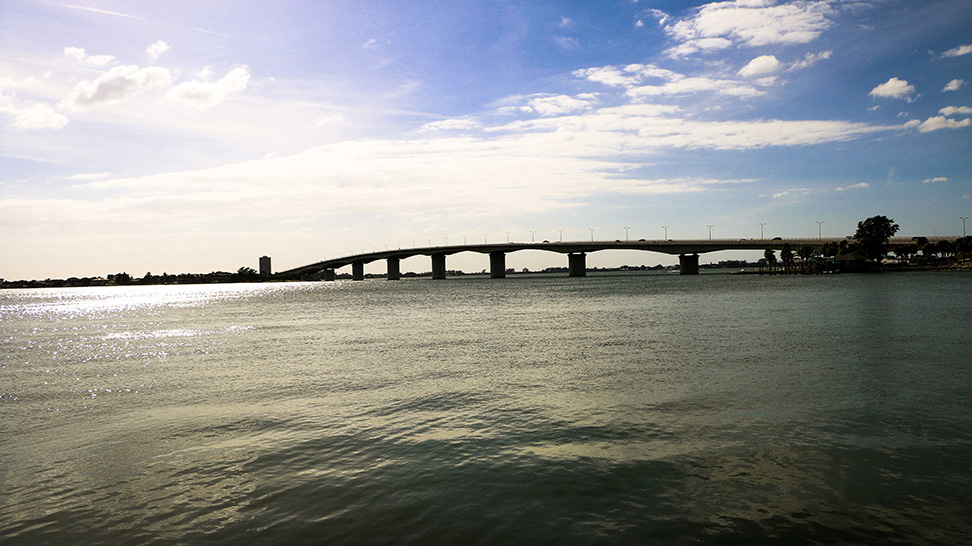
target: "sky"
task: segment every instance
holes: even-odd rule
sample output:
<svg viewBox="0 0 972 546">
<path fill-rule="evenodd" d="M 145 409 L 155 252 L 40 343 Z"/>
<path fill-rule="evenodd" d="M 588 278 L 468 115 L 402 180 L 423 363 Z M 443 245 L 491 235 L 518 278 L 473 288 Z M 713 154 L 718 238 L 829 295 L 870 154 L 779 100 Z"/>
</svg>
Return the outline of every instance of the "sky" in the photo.
<svg viewBox="0 0 972 546">
<path fill-rule="evenodd" d="M 9 280 L 238 270 L 269 254 L 277 271 L 362 251 L 456 243 L 683 238 L 733 238 L 853 235 L 858 221 L 879 214 L 895 219 L 904 235 L 962 235 L 962 220 L 972 209 L 972 9 L 967 0 L 648 1 L 440 0 L 289 0 L 261 1 L 4 0 L 0 5 L 0 276 Z M 670 255 L 605 250 L 588 256 L 588 266 L 674 264 Z M 508 255 L 508 268 L 567 266 L 564 256 L 529 250 Z M 449 257 L 448 268 L 476 271 L 489 267 L 487 256 L 464 253 Z M 402 271 L 429 271 L 428 257 L 405 259 Z M 702 262 L 749 257 L 740 252 L 704 254 Z M 382 273 L 385 264 L 373 263 L 365 271 Z"/>
</svg>

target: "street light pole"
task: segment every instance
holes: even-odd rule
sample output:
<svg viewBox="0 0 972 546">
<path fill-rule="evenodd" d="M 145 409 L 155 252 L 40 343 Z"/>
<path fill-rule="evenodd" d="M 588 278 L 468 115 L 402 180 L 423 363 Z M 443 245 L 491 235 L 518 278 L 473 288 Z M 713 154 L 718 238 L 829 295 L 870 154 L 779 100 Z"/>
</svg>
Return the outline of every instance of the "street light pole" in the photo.
<svg viewBox="0 0 972 546">
<path fill-rule="evenodd" d="M 818 221 L 816 222 L 818 225 L 818 239 L 822 239 L 822 221 Z"/>
<path fill-rule="evenodd" d="M 712 238 L 711 230 L 713 226 L 714 225 L 707 225 L 708 229 L 709 238 L 710 242 Z"/>
<path fill-rule="evenodd" d="M 625 239 L 626 243 L 629 239 L 629 235 L 628 234 L 630 227 L 624 227 L 626 235 L 625 234 Z"/>
<path fill-rule="evenodd" d="M 962 219 L 963 225 L 963 237 L 964 239 L 967 235 L 966 234 L 966 220 L 968 220 L 970 218 L 967 216 L 963 217 L 959 217 Z"/>
<path fill-rule="evenodd" d="M 763 228 L 766 224 L 763 222 L 758 223 L 758 224 L 760 227 L 761 239 L 765 239 L 764 234 Z"/>
<path fill-rule="evenodd" d="M 507 243 L 511 242 L 510 241 L 510 233 L 512 232 L 505 232 L 507 236 Z"/>
<path fill-rule="evenodd" d="M 589 228 L 589 229 L 591 233 L 591 240 L 593 243 L 594 239 L 593 235 L 595 228 L 591 227 L 593 228 Z"/>
<path fill-rule="evenodd" d="M 536 231 L 535 230 L 531 230 L 531 242 L 534 242 L 535 244 L 535 235 Z"/>
<path fill-rule="evenodd" d="M 487 238 L 488 234 L 487 232 L 485 235 L 484 233 L 484 244 L 488 244 L 487 242 Z"/>
<path fill-rule="evenodd" d="M 464 243 L 464 247 L 467 243 L 467 235 L 463 235 Z"/>
<path fill-rule="evenodd" d="M 563 235 L 562 235 L 564 230 L 563 229 L 559 229 L 560 238 L 560 242 L 563 242 Z"/>
<path fill-rule="evenodd" d="M 664 237 L 666 241 L 668 238 L 667 233 L 667 229 L 670 227 L 666 225 L 661 227 L 664 229 Z"/>
</svg>

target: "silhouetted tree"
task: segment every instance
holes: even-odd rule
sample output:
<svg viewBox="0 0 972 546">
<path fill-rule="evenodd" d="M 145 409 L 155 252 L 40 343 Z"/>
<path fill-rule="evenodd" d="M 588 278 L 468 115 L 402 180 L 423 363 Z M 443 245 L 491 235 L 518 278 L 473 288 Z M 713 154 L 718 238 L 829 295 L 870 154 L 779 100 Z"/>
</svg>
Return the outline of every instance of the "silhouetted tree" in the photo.
<svg viewBox="0 0 972 546">
<path fill-rule="evenodd" d="M 887 242 L 900 228 L 893 220 L 883 216 L 874 216 L 858 223 L 857 230 L 854 237 L 856 241 L 856 252 L 868 259 L 877 260 L 884 256 L 886 251 L 884 246 Z"/>
<path fill-rule="evenodd" d="M 823 256 L 832 258 L 837 256 L 839 252 L 839 245 L 835 242 L 828 242 L 823 245 L 821 252 Z"/>
<path fill-rule="evenodd" d="M 239 268 L 235 276 L 235 280 L 242 282 L 251 282 L 259 279 L 260 276 L 256 270 L 252 268 L 244 266 Z"/>
<path fill-rule="evenodd" d="M 767 263 L 769 270 L 771 271 L 777 260 L 775 254 L 774 250 L 770 249 L 766 249 L 764 252 L 764 257 Z"/>
<path fill-rule="evenodd" d="M 783 265 L 785 271 L 789 271 L 792 266 L 793 260 L 793 253 L 789 244 L 790 243 L 784 243 L 780 254 L 780 258 Z"/>
</svg>

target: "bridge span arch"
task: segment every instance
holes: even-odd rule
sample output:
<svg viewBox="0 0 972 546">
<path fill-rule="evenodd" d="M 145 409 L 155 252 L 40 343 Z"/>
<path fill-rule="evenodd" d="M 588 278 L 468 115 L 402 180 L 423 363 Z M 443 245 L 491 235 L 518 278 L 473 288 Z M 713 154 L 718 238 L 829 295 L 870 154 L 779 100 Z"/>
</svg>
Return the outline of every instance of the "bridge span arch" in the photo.
<svg viewBox="0 0 972 546">
<path fill-rule="evenodd" d="M 287 278 L 298 278 L 309 275 L 315 275 L 324 280 L 335 280 L 336 270 L 350 265 L 352 269 L 352 279 L 363 280 L 365 264 L 381 260 L 386 260 L 389 281 L 401 278 L 401 260 L 417 256 L 428 256 L 431 261 L 433 279 L 446 279 L 446 257 L 463 252 L 472 252 L 489 255 L 490 276 L 494 278 L 506 277 L 506 254 L 524 250 L 537 250 L 565 254 L 568 258 L 568 275 L 573 276 L 586 276 L 586 254 L 603 250 L 639 250 L 679 256 L 680 274 L 699 274 L 699 254 L 724 250 L 781 250 L 786 244 L 795 250 L 804 246 L 809 246 L 819 251 L 824 244 L 846 240 L 846 238 L 776 238 L 769 239 L 646 240 L 632 241 L 589 241 L 452 245 L 389 250 L 357 254 L 324 260 L 282 272 L 277 275 Z M 888 245 L 895 246 L 912 243 L 912 238 L 893 238 Z"/>
</svg>

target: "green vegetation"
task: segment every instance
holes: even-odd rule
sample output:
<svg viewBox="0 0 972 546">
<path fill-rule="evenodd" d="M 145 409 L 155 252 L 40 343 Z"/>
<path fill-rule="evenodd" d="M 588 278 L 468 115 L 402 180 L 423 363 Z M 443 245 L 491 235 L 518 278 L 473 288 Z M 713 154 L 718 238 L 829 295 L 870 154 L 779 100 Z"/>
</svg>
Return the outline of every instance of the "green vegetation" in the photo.
<svg viewBox="0 0 972 546">
<path fill-rule="evenodd" d="M 874 216 L 858 223 L 857 230 L 854 236 L 856 242 L 852 250 L 869 260 L 879 260 L 884 257 L 887 252 L 885 246 L 888 241 L 900 228 L 893 220 L 883 216 Z"/>
</svg>

